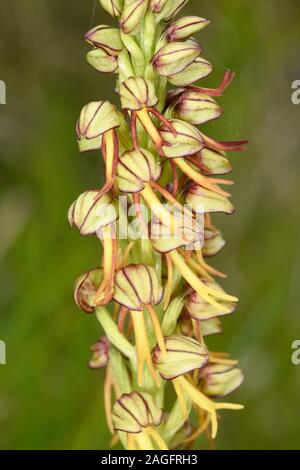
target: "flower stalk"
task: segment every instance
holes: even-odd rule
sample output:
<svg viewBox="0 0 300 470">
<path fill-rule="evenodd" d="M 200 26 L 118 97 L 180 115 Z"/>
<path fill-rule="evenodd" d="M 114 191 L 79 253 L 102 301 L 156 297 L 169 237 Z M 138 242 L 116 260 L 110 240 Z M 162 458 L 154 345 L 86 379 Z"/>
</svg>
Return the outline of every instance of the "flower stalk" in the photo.
<svg viewBox="0 0 300 470">
<path fill-rule="evenodd" d="M 100 0 L 101 6 L 116 20 L 113 26 L 97 25 L 84 36 L 91 49 L 87 55 L 87 62 L 99 72 L 112 74 L 116 79 L 116 89 L 120 103 L 118 107 L 107 101 L 91 102 L 82 109 L 76 128 L 80 152 L 96 152 L 100 155 L 104 170 L 104 181 L 97 189 L 85 191 L 71 206 L 68 217 L 71 225 L 77 228 L 82 236 L 95 235 L 101 245 L 102 257 L 98 267 L 87 272 L 76 281 L 74 299 L 79 308 L 87 314 L 96 316 L 105 335 L 92 346 L 91 370 L 106 368 L 104 387 L 104 403 L 108 426 L 115 444 L 119 439 L 127 450 L 165 450 L 175 448 L 188 449 L 195 444 L 202 446 L 206 435 L 210 443 L 217 437 L 219 410 L 242 410 L 242 405 L 217 402 L 241 386 L 243 375 L 236 362 L 224 353 L 209 351 L 209 336 L 222 332 L 220 319 L 236 312 L 238 298 L 226 293 L 215 279 L 227 277 L 224 273 L 210 266 L 208 259 L 221 251 L 225 245 L 221 232 L 212 224 L 212 214 L 219 212 L 233 214 L 234 208 L 229 195 L 221 186 L 230 186 L 233 182 L 223 177 L 233 169 L 226 153 L 246 150 L 247 142 L 218 142 L 203 133 L 201 126 L 222 116 L 223 110 L 215 99 L 223 94 L 234 78 L 234 73 L 226 71 L 219 87 L 211 89 L 198 83 L 213 71 L 213 65 L 202 56 L 202 49 L 193 36 L 211 23 L 208 19 L 196 16 L 175 17 L 189 0 Z M 176 397 L 170 413 L 166 412 L 166 386 L 169 381 L 173 385 Z"/>
</svg>

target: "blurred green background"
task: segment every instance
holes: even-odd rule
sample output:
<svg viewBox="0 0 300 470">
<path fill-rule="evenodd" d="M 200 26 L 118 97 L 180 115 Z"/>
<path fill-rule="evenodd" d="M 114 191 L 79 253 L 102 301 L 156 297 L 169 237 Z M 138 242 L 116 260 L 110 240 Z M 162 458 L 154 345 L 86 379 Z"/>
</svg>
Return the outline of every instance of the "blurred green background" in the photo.
<svg viewBox="0 0 300 470">
<path fill-rule="evenodd" d="M 1 166 L 0 215 L 1 234 L 0 241 L 1 276 L 0 283 L 0 338 L 7 342 L 7 366 L 0 366 L 0 449 L 107 449 L 110 440 L 103 417 L 102 384 L 103 374 L 87 369 L 90 345 L 99 337 L 100 331 L 95 318 L 84 316 L 72 303 L 73 280 L 87 269 L 99 264 L 99 246 L 93 238 L 82 239 L 67 224 L 66 213 L 70 204 L 82 191 L 99 186 L 101 174 L 97 155 L 80 156 L 76 144 L 74 126 L 82 106 L 91 100 L 108 99 L 115 101 L 112 78 L 97 74 L 85 63 L 85 53 L 88 49 L 82 40 L 83 34 L 93 25 L 113 22 L 93 0 L 0 0 L 0 79 L 7 83 L 7 106 L 0 106 L 0 162 Z M 233 191 L 237 212 L 233 217 L 217 216 L 214 221 L 223 229 L 229 244 L 214 264 L 230 274 L 226 287 L 240 297 L 240 307 L 236 315 L 224 320 L 224 335 L 210 342 L 215 349 L 227 350 L 240 359 L 246 375 L 246 382 L 233 398 L 246 404 L 246 410 L 239 413 L 223 412 L 217 447 L 221 449 L 299 449 L 300 368 L 291 364 L 291 342 L 300 338 L 299 293 L 300 258 L 298 253 L 300 184 L 299 131 L 300 107 L 291 104 L 291 83 L 300 77 L 300 4 L 298 0 L 191 0 L 184 12 L 210 18 L 213 24 L 200 35 L 205 57 L 215 64 L 215 72 L 206 84 L 217 85 L 226 67 L 237 72 L 237 77 L 221 102 L 226 110 L 221 120 L 209 126 L 209 133 L 221 140 L 247 138 L 251 141 L 248 154 L 232 154 L 236 184 Z"/>
</svg>

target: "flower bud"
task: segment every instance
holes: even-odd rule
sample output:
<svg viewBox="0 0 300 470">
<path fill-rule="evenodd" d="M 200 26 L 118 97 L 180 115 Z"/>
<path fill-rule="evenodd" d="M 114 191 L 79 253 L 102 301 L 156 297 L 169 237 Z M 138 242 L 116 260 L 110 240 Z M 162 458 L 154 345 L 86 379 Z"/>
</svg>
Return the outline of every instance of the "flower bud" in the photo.
<svg viewBox="0 0 300 470">
<path fill-rule="evenodd" d="M 200 371 L 199 370 L 199 374 L 200 384 L 204 394 L 210 397 L 215 398 L 221 398 L 227 396 L 240 387 L 244 380 L 244 376 L 241 370 L 237 368 L 231 366 L 219 364 L 209 364 Z"/>
<path fill-rule="evenodd" d="M 209 20 L 196 16 L 188 16 L 179 19 L 169 26 L 166 32 L 167 40 L 172 42 L 173 41 L 177 41 L 184 40 L 192 36 L 197 32 L 205 28 L 210 22 Z"/>
<path fill-rule="evenodd" d="M 97 150 L 101 148 L 102 136 L 105 133 L 121 126 L 122 121 L 120 113 L 117 111 L 116 107 L 107 101 L 102 101 L 98 102 L 92 102 L 86 105 L 82 110 L 79 121 L 77 123 L 76 129 L 80 152 L 83 152 L 91 150 Z"/>
<path fill-rule="evenodd" d="M 199 56 L 201 52 L 201 48 L 198 44 L 193 41 L 188 41 L 184 42 L 173 42 L 166 45 L 161 48 L 154 56 L 152 61 L 155 68 L 159 74 L 165 77 L 170 77 L 181 72 L 186 69 L 189 65 L 193 63 L 195 59 Z"/>
<path fill-rule="evenodd" d="M 103 195 L 97 190 L 90 190 L 80 195 L 78 199 L 73 203 L 69 210 L 68 218 L 71 226 L 75 226 L 80 232 L 81 235 L 89 235 L 97 232 L 102 228 L 113 223 L 117 220 L 117 212 L 112 202 L 112 198 L 107 194 Z"/>
<path fill-rule="evenodd" d="M 115 18 L 119 17 L 121 15 L 123 8 L 124 4 L 124 0 L 100 0 L 100 2 L 104 10 L 108 12 L 109 14 Z"/>
<path fill-rule="evenodd" d="M 86 313 L 91 314 L 95 312 L 95 307 L 93 303 L 93 299 L 101 282 L 103 277 L 103 273 L 102 269 L 98 268 L 89 271 L 78 278 L 75 284 L 74 295 L 74 300 L 76 304 L 80 309 Z"/>
<path fill-rule="evenodd" d="M 133 193 L 142 191 L 145 187 L 145 183 L 149 183 L 151 181 L 157 181 L 161 175 L 161 167 L 159 162 L 152 153 L 144 149 L 140 149 L 139 151 L 133 150 L 125 152 L 120 156 L 116 173 L 117 177 L 117 181 L 120 191 L 128 193 Z"/>
<path fill-rule="evenodd" d="M 117 431 L 136 434 L 141 433 L 146 428 L 152 425 L 158 427 L 162 423 L 163 417 L 163 410 L 157 406 L 152 396 L 148 393 L 136 392 L 132 392 L 129 394 L 123 394 L 120 399 L 116 401 L 113 407 L 112 413 L 114 428 Z"/>
<path fill-rule="evenodd" d="M 175 116 L 180 119 L 184 120 L 194 125 L 200 125 L 220 117 L 223 111 L 213 98 L 205 94 L 187 90 L 181 94 L 174 108 Z"/>
<path fill-rule="evenodd" d="M 89 367 L 92 369 L 100 369 L 106 367 L 108 363 L 109 359 L 109 351 L 110 345 L 108 340 L 107 337 L 103 336 L 100 340 L 91 347 L 92 354 L 92 358 L 89 362 Z"/>
<path fill-rule="evenodd" d="M 99 25 L 87 32 L 85 36 L 85 40 L 90 44 L 96 48 L 100 48 L 107 52 L 108 55 L 117 56 L 122 51 L 124 47 L 120 34 L 119 29 L 104 25 Z"/>
<path fill-rule="evenodd" d="M 160 13 L 165 6 L 169 1 L 170 0 L 150 0 L 150 6 L 153 12 L 158 13 Z"/>
<path fill-rule="evenodd" d="M 186 199 L 186 203 L 190 205 L 195 212 L 199 214 L 208 213 L 223 212 L 228 214 L 232 214 L 234 212 L 234 208 L 232 204 L 229 199 L 210 190 L 208 190 L 196 184 L 192 184 L 187 192 Z"/>
<path fill-rule="evenodd" d="M 164 155 L 168 158 L 179 158 L 193 155 L 201 151 L 205 144 L 204 140 L 201 134 L 197 128 L 186 122 L 174 119 L 170 121 L 176 131 L 177 135 L 175 136 L 170 130 L 170 129 L 163 126 L 161 130 L 161 135 L 164 140 L 165 144 L 163 148 Z"/>
<path fill-rule="evenodd" d="M 198 292 L 193 291 L 186 299 L 186 308 L 190 316 L 195 320 L 201 321 L 205 321 L 210 320 L 217 317 L 226 315 L 231 314 L 235 311 L 237 306 L 236 302 L 227 301 L 219 300 L 219 304 L 224 307 L 224 311 L 217 310 L 214 306 L 210 304 L 197 293 Z M 220 285 L 213 281 L 209 280 L 203 280 L 206 286 L 217 291 L 224 292 Z"/>
<path fill-rule="evenodd" d="M 120 87 L 120 96 L 122 104 L 122 108 L 133 111 L 137 111 L 142 109 L 145 107 L 152 107 L 156 105 L 158 101 L 156 94 L 154 83 L 147 81 L 142 77 L 131 77 L 123 82 Z"/>
<path fill-rule="evenodd" d="M 115 286 L 114 299 L 115 301 L 133 311 L 143 311 L 145 306 L 150 305 L 156 305 L 161 302 L 163 295 L 163 289 L 156 271 L 152 266 L 137 264 L 131 264 L 116 273 L 115 280 Z"/>
<path fill-rule="evenodd" d="M 225 152 L 218 151 L 207 148 L 203 148 L 198 156 L 202 166 L 202 170 L 204 175 L 222 175 L 230 173 L 232 170 L 232 166 L 230 162 L 226 157 Z"/>
<path fill-rule="evenodd" d="M 204 243 L 202 250 L 203 256 L 206 257 L 211 257 L 216 255 L 223 249 L 226 244 L 225 240 L 222 238 L 222 234 L 217 230 L 215 231 L 209 230 L 205 230 Z"/>
<path fill-rule="evenodd" d="M 147 10 L 148 4 L 148 0 L 125 0 L 125 4 L 123 12 L 121 16 L 120 22 L 120 26 L 123 32 L 126 34 L 134 35 L 138 33 L 141 27 L 143 19 Z"/>
<path fill-rule="evenodd" d="M 209 358 L 207 349 L 199 342 L 192 338 L 185 336 L 173 335 L 175 336 L 166 337 L 165 342 L 167 351 L 167 355 L 165 357 L 157 345 L 152 354 L 153 361 L 161 376 L 165 380 L 173 380 L 178 377 L 190 372 L 196 369 L 200 369 L 208 363 Z"/>
<path fill-rule="evenodd" d="M 114 74 L 118 73 L 118 60 L 116 56 L 108 54 L 105 50 L 101 49 L 93 49 L 87 53 L 86 59 L 89 64 L 99 72 L 105 73 Z"/>
<path fill-rule="evenodd" d="M 179 11 L 187 4 L 188 0 L 168 0 L 166 3 L 159 16 L 160 21 L 161 19 L 167 22 L 171 21 L 174 16 L 176 16 Z"/>
<path fill-rule="evenodd" d="M 174 86 L 179 87 L 185 87 L 190 85 L 206 77 L 212 72 L 213 68 L 212 64 L 206 60 L 198 56 L 195 61 L 182 71 L 173 75 L 168 78 L 169 83 Z"/>
</svg>

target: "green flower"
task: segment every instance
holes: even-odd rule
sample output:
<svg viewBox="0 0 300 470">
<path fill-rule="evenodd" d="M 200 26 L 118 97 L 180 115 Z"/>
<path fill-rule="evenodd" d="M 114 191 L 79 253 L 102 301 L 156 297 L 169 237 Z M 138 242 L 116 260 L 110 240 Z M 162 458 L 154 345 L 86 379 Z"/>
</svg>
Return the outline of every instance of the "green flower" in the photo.
<svg viewBox="0 0 300 470">
<path fill-rule="evenodd" d="M 121 37 L 119 29 L 104 25 L 99 25 L 87 32 L 85 36 L 85 40 L 94 47 L 102 49 L 112 56 L 118 56 L 124 47 Z"/>
<path fill-rule="evenodd" d="M 77 305 L 80 309 L 86 313 L 91 314 L 95 312 L 95 305 L 93 305 L 93 300 L 100 284 L 103 278 L 103 273 L 102 269 L 98 268 L 89 271 L 81 276 L 76 280 L 74 292 L 74 300 Z"/>
<path fill-rule="evenodd" d="M 107 195 L 102 196 L 100 192 L 96 190 L 91 190 L 81 194 L 77 200 L 70 207 L 68 216 L 70 225 L 75 227 L 79 230 L 81 235 L 90 235 L 98 232 L 102 228 L 115 222 L 118 217 L 116 210 L 113 204 L 111 196 Z"/>
<path fill-rule="evenodd" d="M 200 185 L 194 184 L 188 190 L 186 194 L 186 203 L 192 207 L 195 212 L 203 214 L 204 213 L 210 213 L 223 212 L 231 215 L 234 211 L 234 207 L 228 198 L 206 189 L 201 187 Z"/>
<path fill-rule="evenodd" d="M 186 298 L 186 307 L 191 317 L 195 320 L 201 321 L 205 321 L 210 320 L 217 317 L 226 315 L 231 314 L 235 311 L 237 306 L 236 302 L 230 301 L 220 301 L 220 304 L 224 307 L 223 311 L 217 310 L 214 306 L 210 304 L 197 293 L 193 292 Z M 224 291 L 216 282 L 209 280 L 205 280 L 204 283 L 211 288 L 217 290 Z"/>
<path fill-rule="evenodd" d="M 179 120 L 174 119 L 170 121 L 176 131 L 176 137 L 167 127 L 162 127 L 161 132 L 165 144 L 163 148 L 164 155 L 169 158 L 179 158 L 194 155 L 202 150 L 205 146 L 205 142 L 201 134 L 198 129 L 186 122 Z"/>
<path fill-rule="evenodd" d="M 145 183 L 149 183 L 152 181 L 156 181 L 160 178 L 162 170 L 157 158 L 150 152 L 144 149 L 140 149 L 139 151 L 133 150 L 125 152 L 120 156 L 119 162 L 117 168 L 117 183 L 120 190 L 126 193 L 132 193 L 141 192 L 145 187 Z"/>
<path fill-rule="evenodd" d="M 146 80 L 142 77 L 130 77 L 129 79 L 121 83 L 120 90 L 120 96 L 123 110 L 124 109 L 135 111 L 141 110 L 145 107 L 152 107 L 156 105 L 158 101 L 153 83 Z"/>
<path fill-rule="evenodd" d="M 203 391 L 207 396 L 215 398 L 222 398 L 227 396 L 240 387 L 244 380 L 244 376 L 241 370 L 232 366 L 228 365 L 218 364 L 209 364 L 200 371 L 199 372 L 199 378 L 201 387 Z"/>
<path fill-rule="evenodd" d="M 165 338 L 165 342 L 167 351 L 167 355 L 163 356 L 159 347 L 157 346 L 152 353 L 153 361 L 163 379 L 166 380 L 173 380 L 178 377 L 184 375 L 197 369 L 200 369 L 208 363 L 209 358 L 207 349 L 199 342 L 191 338 L 183 336 L 173 336 Z"/>
<path fill-rule="evenodd" d="M 196 42 L 192 41 L 188 41 L 184 42 L 172 42 L 162 47 L 155 55 L 152 61 L 153 65 L 159 74 L 165 77 L 170 77 L 183 71 L 190 65 L 194 62 L 195 59 L 199 56 L 201 52 L 201 48 Z"/>
<path fill-rule="evenodd" d="M 220 117 L 223 111 L 213 98 L 205 94 L 187 90 L 180 95 L 177 100 L 176 104 L 174 106 L 175 117 L 179 119 L 184 120 L 194 125 L 200 125 Z"/>
<path fill-rule="evenodd" d="M 158 427 L 162 423 L 163 417 L 163 410 L 156 405 L 151 395 L 139 392 L 130 392 L 132 393 L 122 395 L 120 399 L 115 402 L 113 409 L 113 419 L 115 430 L 116 430 L 128 433 L 138 434 L 150 426 Z"/>
<path fill-rule="evenodd" d="M 178 87 L 186 87 L 204 78 L 210 74 L 213 69 L 212 64 L 203 58 L 202 57 L 198 57 L 188 66 L 183 70 L 173 75 L 168 77 L 168 80 L 171 85 Z"/>
<path fill-rule="evenodd" d="M 108 194 L 102 195 L 102 191 L 87 191 L 78 198 L 72 205 L 69 211 L 69 222 L 79 230 L 81 235 L 87 235 L 96 234 L 101 240 L 103 247 L 103 276 L 102 281 L 98 288 L 92 301 L 91 306 L 99 306 L 106 305 L 112 299 L 113 293 L 113 281 L 116 268 L 116 258 L 117 244 L 116 244 L 114 223 L 117 219 L 118 215 L 114 206 L 111 198 Z"/>
<path fill-rule="evenodd" d="M 79 147 L 80 151 L 83 152 L 91 150 L 97 150 L 101 148 L 102 140 L 102 136 L 120 127 L 122 121 L 120 115 L 115 106 L 107 101 L 101 101 L 99 102 L 92 102 L 88 104 L 83 108 L 78 122 L 76 128 Z"/>
<path fill-rule="evenodd" d="M 163 290 L 156 272 L 153 267 L 146 265 L 131 265 L 117 272 L 115 279 L 115 289 L 114 300 L 120 304 L 131 310 L 138 311 L 143 311 L 145 306 L 150 305 L 156 305 L 161 302 L 163 295 Z"/>
<path fill-rule="evenodd" d="M 86 58 L 88 63 L 99 72 L 111 74 L 118 74 L 118 60 L 116 56 L 109 53 L 102 49 L 97 49 L 92 50 L 88 52 Z"/>
<path fill-rule="evenodd" d="M 197 32 L 201 30 L 207 26 L 210 22 L 210 21 L 200 17 L 194 16 L 188 16 L 179 19 L 169 26 L 166 32 L 166 36 L 168 41 L 177 41 L 186 39 L 192 36 Z"/>
<path fill-rule="evenodd" d="M 204 175 L 222 175 L 230 173 L 232 170 L 232 166 L 230 162 L 226 157 L 225 152 L 218 151 L 209 149 L 205 147 L 199 152 L 198 157 L 198 163 Z"/>
<path fill-rule="evenodd" d="M 123 32 L 126 34 L 134 35 L 137 34 L 141 27 L 143 16 L 144 18 L 148 5 L 148 0 L 125 0 L 124 10 L 123 11 L 120 20 L 120 26 Z"/>
</svg>

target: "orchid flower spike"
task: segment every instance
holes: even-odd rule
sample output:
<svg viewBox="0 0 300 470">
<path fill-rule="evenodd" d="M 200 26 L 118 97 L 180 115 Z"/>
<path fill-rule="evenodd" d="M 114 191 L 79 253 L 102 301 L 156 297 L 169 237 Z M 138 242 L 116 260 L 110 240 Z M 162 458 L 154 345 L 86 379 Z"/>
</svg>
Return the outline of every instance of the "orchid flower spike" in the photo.
<svg viewBox="0 0 300 470">
<path fill-rule="evenodd" d="M 218 100 L 232 82 L 235 74 L 227 69 L 214 89 L 201 82 L 213 72 L 213 65 L 202 53 L 202 49 L 195 36 L 211 23 L 200 15 L 178 16 L 189 0 L 100 0 L 101 7 L 111 16 L 113 24 L 97 24 L 85 34 L 84 39 L 88 45 L 87 62 L 98 72 L 108 74 L 115 83 L 115 104 L 100 97 L 84 106 L 76 126 L 76 133 L 80 152 L 100 152 L 100 166 L 98 186 L 81 194 L 71 205 L 68 216 L 69 222 L 83 236 L 96 236 L 101 250 L 101 261 L 77 279 L 74 290 L 74 300 L 79 309 L 99 321 L 104 334 L 91 348 L 90 368 L 96 371 L 104 369 L 104 407 L 108 427 L 113 437 L 112 444 L 120 441 L 127 450 L 145 450 L 192 449 L 201 435 L 201 447 L 207 437 L 210 444 L 217 434 L 219 410 L 241 410 L 243 406 L 216 401 L 236 391 L 243 381 L 243 373 L 227 353 L 210 351 L 208 337 L 222 333 L 227 317 L 237 311 L 238 299 L 224 290 L 219 282 L 227 275 L 209 263 L 227 244 L 213 219 L 217 213 L 233 214 L 235 210 L 227 187 L 234 183 L 226 177 L 233 170 L 229 153 L 247 150 L 247 140 L 225 142 L 212 139 L 203 128 L 224 115 Z M 176 392 L 169 394 L 170 385 Z"/>
</svg>

